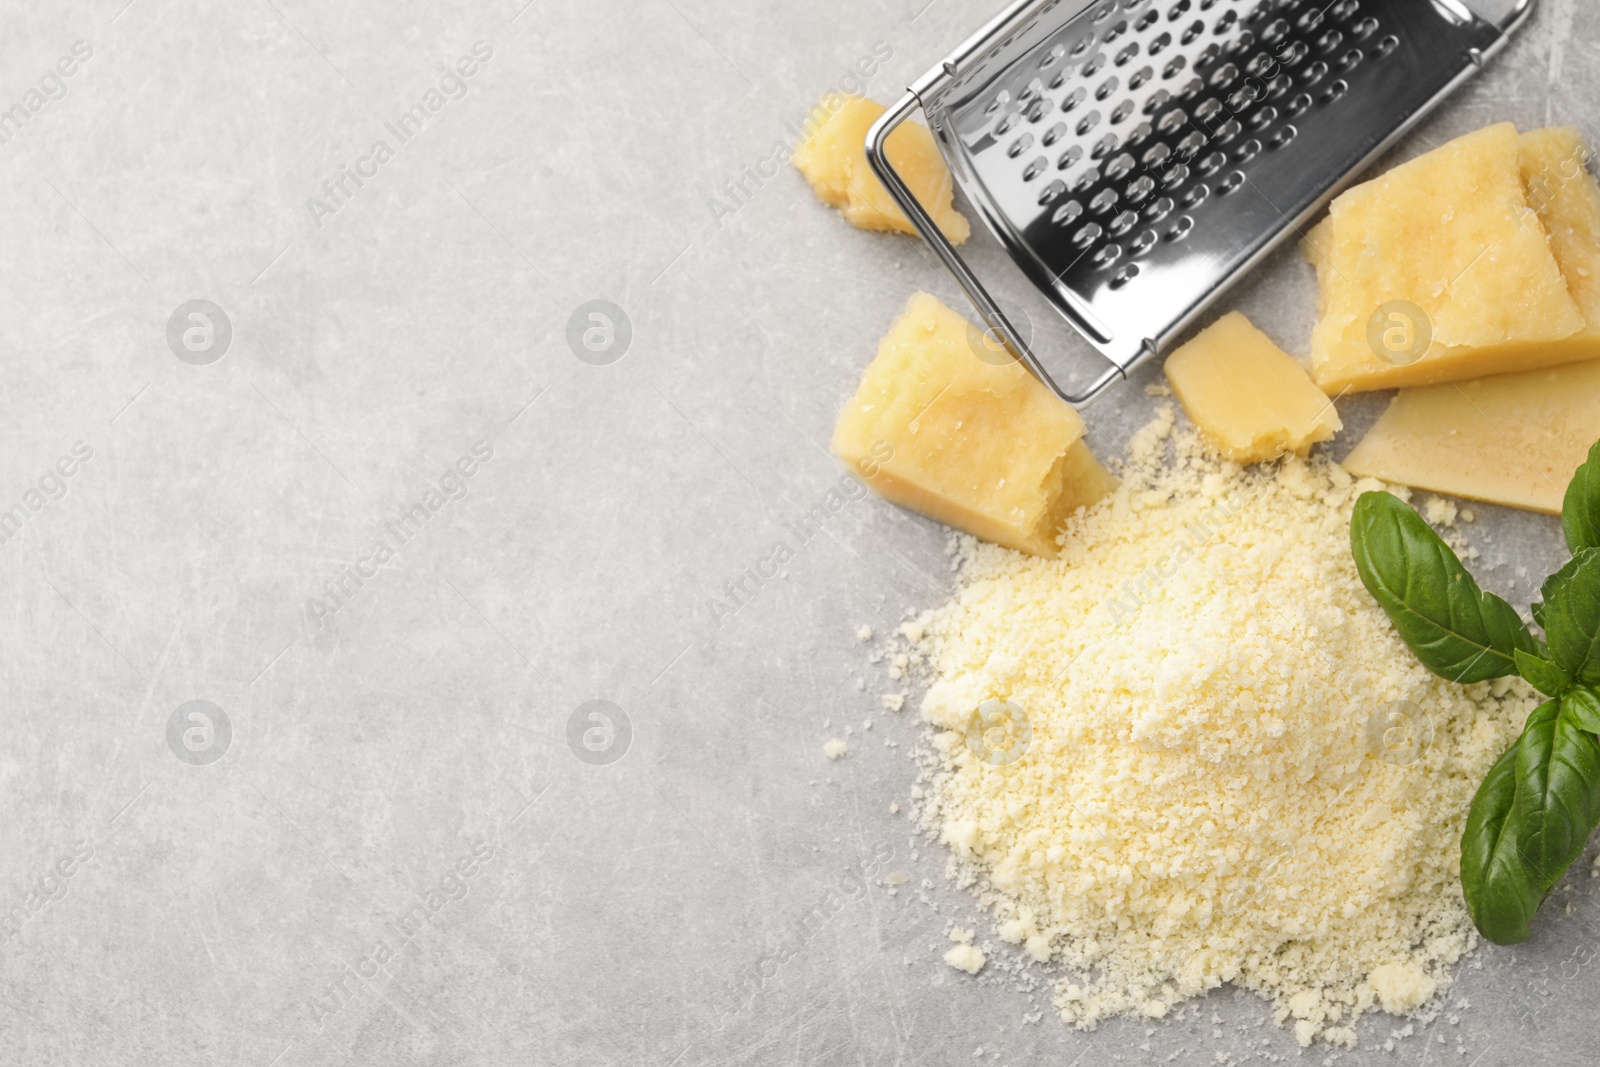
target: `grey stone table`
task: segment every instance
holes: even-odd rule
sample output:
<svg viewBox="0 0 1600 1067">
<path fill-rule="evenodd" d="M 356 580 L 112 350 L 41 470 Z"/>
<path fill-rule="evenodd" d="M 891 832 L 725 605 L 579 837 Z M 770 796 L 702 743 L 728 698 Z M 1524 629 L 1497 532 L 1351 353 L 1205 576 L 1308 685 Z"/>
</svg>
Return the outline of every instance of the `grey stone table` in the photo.
<svg viewBox="0 0 1600 1067">
<path fill-rule="evenodd" d="M 859 85 L 883 100 L 993 11 L 978 0 L 718 4 L 705 0 L 353 0 L 70 0 L 0 8 L 0 342 L 0 566 L 5 707 L 0 715 L 0 1062 L 7 1064 L 641 1064 L 1204 1063 L 1302 1055 L 1258 999 L 1223 991 L 1174 1020 L 1070 1031 L 1049 1010 L 1048 981 L 958 974 L 938 959 L 950 922 L 990 930 L 907 820 L 919 724 L 880 707 L 887 683 L 855 632 L 941 602 L 953 588 L 941 529 L 871 499 L 854 499 L 807 532 L 793 526 L 839 483 L 826 444 L 833 417 L 888 322 L 913 288 L 958 297 L 913 241 L 853 231 L 817 203 L 782 158 L 821 92 Z M 1435 1020 L 1384 1052 L 1394 1021 L 1369 1018 L 1347 1063 L 1575 1064 L 1591 1060 L 1598 903 L 1585 866 L 1527 946 L 1478 954 Z M 1580 123 L 1591 137 L 1600 14 L 1571 0 L 1547 0 L 1517 47 L 1400 150 L 1407 155 L 1491 120 Z M 1479 573 L 1521 604 L 1558 549 L 1552 522 L 1481 508 Z M 1234 300 L 1288 345 L 1304 346 L 1310 319 L 1310 271 L 1285 249 Z M 1113 447 L 1149 414 L 1154 367 L 1092 412 L 1095 440 Z M 821 746 L 849 725 L 853 753 L 830 763 Z M 1372 403 L 1344 405 L 1354 436 L 1373 415 Z M 997 248 L 977 242 L 980 270 L 1005 271 Z"/>
</svg>

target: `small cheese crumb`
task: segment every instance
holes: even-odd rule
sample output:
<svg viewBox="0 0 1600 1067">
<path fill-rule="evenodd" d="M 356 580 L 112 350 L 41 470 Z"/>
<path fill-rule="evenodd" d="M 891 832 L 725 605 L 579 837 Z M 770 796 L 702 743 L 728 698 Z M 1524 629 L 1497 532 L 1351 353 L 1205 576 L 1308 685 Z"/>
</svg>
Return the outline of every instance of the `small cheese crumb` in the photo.
<svg viewBox="0 0 1600 1067">
<path fill-rule="evenodd" d="M 969 944 L 957 944 L 948 950 L 944 955 L 944 960 L 949 966 L 972 975 L 976 974 L 982 969 L 986 962 L 986 958 L 982 951 Z"/>
<path fill-rule="evenodd" d="M 890 814 L 899 814 L 901 809 L 898 802 L 891 802 L 890 809 Z"/>
<path fill-rule="evenodd" d="M 848 748 L 846 742 L 840 739 L 831 739 L 824 744 L 823 749 L 827 757 L 831 760 L 837 760 L 844 756 L 848 753 Z"/>
<path fill-rule="evenodd" d="M 1438 526 L 1451 527 L 1455 525 L 1459 512 L 1456 504 L 1448 499 L 1436 496 L 1430 496 L 1425 503 L 1425 517 L 1429 523 Z"/>
<path fill-rule="evenodd" d="M 882 706 L 887 710 L 895 712 L 901 711 L 904 705 L 905 697 L 905 693 L 890 693 L 882 695 L 881 700 Z"/>
<path fill-rule="evenodd" d="M 863 625 L 858 628 L 856 634 L 857 638 L 863 642 L 870 641 L 873 637 L 873 629 L 868 625 Z"/>
</svg>

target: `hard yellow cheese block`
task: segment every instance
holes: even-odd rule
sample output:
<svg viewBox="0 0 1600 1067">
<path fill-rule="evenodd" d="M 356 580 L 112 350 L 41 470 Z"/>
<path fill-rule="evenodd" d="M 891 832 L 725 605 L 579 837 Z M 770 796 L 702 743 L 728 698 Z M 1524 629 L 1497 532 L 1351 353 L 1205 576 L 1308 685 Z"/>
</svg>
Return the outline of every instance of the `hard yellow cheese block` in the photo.
<svg viewBox="0 0 1600 1067">
<path fill-rule="evenodd" d="M 1314 384 L 1303 368 L 1237 311 L 1227 314 L 1173 353 L 1166 361 L 1165 374 L 1190 419 L 1208 442 L 1234 463 L 1249 464 L 1274 459 L 1290 451 L 1304 455 L 1312 444 L 1332 438 L 1342 427 L 1331 400 Z"/>
<path fill-rule="evenodd" d="M 791 158 L 822 202 L 839 209 L 849 222 L 861 229 L 916 234 L 915 228 L 871 169 L 865 153 L 865 139 L 870 127 L 886 110 L 882 105 L 861 97 L 833 94 L 823 99 L 816 112 L 827 116 L 797 148 Z M 953 207 L 953 179 L 928 129 L 908 122 L 889 136 L 885 153 L 905 183 L 951 243 L 963 244 L 970 235 L 970 224 Z"/>
<path fill-rule="evenodd" d="M 1585 171 L 1554 187 L 1542 204 L 1530 203 L 1523 177 L 1524 142 L 1508 122 L 1468 134 L 1341 195 L 1308 240 L 1307 256 L 1318 269 L 1320 318 L 1312 339 L 1312 376 L 1328 394 L 1450 381 L 1600 357 L 1600 335 L 1593 334 L 1546 233 L 1546 219 L 1567 219 L 1574 251 L 1594 232 L 1577 220 L 1598 206 L 1584 204 L 1594 183 Z M 1553 138 L 1535 138 L 1526 149 L 1531 160 L 1552 149 Z M 1412 337 L 1426 337 L 1430 328 L 1432 344 L 1417 357 L 1407 350 Z M 1573 264 L 1584 257 L 1572 250 L 1565 258 Z"/>
<path fill-rule="evenodd" d="M 1116 484 L 1081 440 L 1087 429 L 1078 414 L 958 314 L 927 293 L 914 294 L 881 343 L 856 392 L 838 417 L 831 448 L 886 499 L 996 544 L 1040 556 L 1057 556 L 1056 531 L 1070 513 L 1105 496 Z"/>
<path fill-rule="evenodd" d="M 1592 154 L 1574 127 L 1553 127 L 1524 133 L 1519 140 L 1519 158 L 1525 191 L 1548 236 L 1550 248 L 1567 283 L 1569 292 L 1588 323 L 1578 336 L 1600 336 L 1600 189 L 1585 167 Z"/>
<path fill-rule="evenodd" d="M 1343 464 L 1350 473 L 1439 492 L 1558 515 L 1567 485 L 1600 435 L 1600 360 L 1455 383 L 1403 390 Z"/>
</svg>

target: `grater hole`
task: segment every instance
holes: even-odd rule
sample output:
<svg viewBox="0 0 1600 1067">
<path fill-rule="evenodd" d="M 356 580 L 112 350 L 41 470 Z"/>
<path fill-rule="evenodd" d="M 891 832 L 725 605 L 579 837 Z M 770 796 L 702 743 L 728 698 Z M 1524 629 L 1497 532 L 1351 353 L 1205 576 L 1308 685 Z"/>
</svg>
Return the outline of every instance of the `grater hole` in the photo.
<svg viewBox="0 0 1600 1067">
<path fill-rule="evenodd" d="M 1131 154 L 1123 153 L 1111 161 L 1105 168 L 1106 174 L 1110 180 L 1119 181 L 1133 171 L 1137 163 Z"/>
<path fill-rule="evenodd" d="M 1127 119 L 1135 111 L 1135 103 L 1131 98 L 1125 100 L 1115 108 L 1111 114 L 1110 119 L 1111 124 L 1118 125 Z"/>
<path fill-rule="evenodd" d="M 1153 9 L 1151 9 L 1138 19 L 1135 25 L 1135 30 L 1142 32 L 1159 21 L 1160 17 L 1159 13 Z"/>
<path fill-rule="evenodd" d="M 1174 200 L 1164 196 L 1155 201 L 1145 209 L 1145 216 L 1152 222 L 1158 222 L 1168 216 L 1176 207 Z"/>
<path fill-rule="evenodd" d="M 1289 31 L 1289 25 L 1286 19 L 1278 18 L 1264 29 L 1261 34 L 1262 43 L 1273 44 L 1285 37 Z"/>
<path fill-rule="evenodd" d="M 1086 61 L 1082 69 L 1082 73 L 1084 77 L 1091 77 L 1098 73 L 1105 65 L 1106 57 L 1106 53 L 1102 52 L 1096 54 Z"/>
<path fill-rule="evenodd" d="M 1382 39 L 1374 48 L 1374 54 L 1380 58 L 1385 57 L 1391 53 L 1399 45 L 1399 39 L 1395 35 L 1391 34 Z"/>
<path fill-rule="evenodd" d="M 1103 235 L 1103 229 L 1098 223 L 1090 222 L 1079 229 L 1073 236 L 1072 240 L 1081 247 L 1086 247 L 1092 244 Z"/>
<path fill-rule="evenodd" d="M 1208 155 L 1197 164 L 1197 168 L 1202 175 L 1207 176 L 1213 174 L 1226 164 L 1227 160 L 1226 154 L 1221 152 L 1214 152 Z"/>
<path fill-rule="evenodd" d="M 1137 147 L 1150 137 L 1153 131 L 1151 124 L 1147 122 L 1142 122 L 1127 134 L 1124 143 L 1128 148 Z"/>
<path fill-rule="evenodd" d="M 1003 117 L 996 126 L 994 132 L 996 137 L 1002 136 L 1009 132 L 1015 123 L 1016 114 L 1012 113 Z"/>
<path fill-rule="evenodd" d="M 1330 29 L 1320 36 L 1317 41 L 1317 48 L 1324 52 L 1331 52 L 1337 49 L 1343 42 L 1344 36 L 1339 30 Z"/>
<path fill-rule="evenodd" d="M 1216 23 L 1214 29 L 1214 33 L 1219 36 L 1229 33 L 1237 22 L 1238 18 L 1237 11 L 1230 9 Z"/>
<path fill-rule="evenodd" d="M 1180 0 L 1168 10 L 1167 19 L 1174 22 L 1179 19 L 1191 9 L 1191 5 L 1190 0 Z"/>
<path fill-rule="evenodd" d="M 1184 45 L 1188 45 L 1198 38 L 1204 31 L 1204 23 L 1198 20 L 1196 20 L 1187 27 L 1183 32 L 1180 38 L 1180 43 Z"/>
<path fill-rule="evenodd" d="M 1149 82 L 1154 75 L 1154 68 L 1147 65 L 1136 72 L 1129 77 L 1129 90 L 1134 91 L 1139 89 L 1144 85 Z"/>
<path fill-rule="evenodd" d="M 1332 103 L 1343 97 L 1349 91 L 1349 84 L 1341 79 L 1331 84 L 1322 94 L 1323 103 Z"/>
<path fill-rule="evenodd" d="M 1050 182 L 1042 191 L 1038 199 L 1039 206 L 1043 206 L 1067 191 L 1064 181 L 1057 179 Z"/>
<path fill-rule="evenodd" d="M 1140 53 L 1140 45 L 1136 42 L 1132 42 L 1119 51 L 1114 59 L 1114 65 L 1120 67 L 1125 65 Z"/>
<path fill-rule="evenodd" d="M 1033 145 L 1034 139 L 1032 133 L 1024 133 L 1019 137 L 1008 147 L 1007 151 L 1009 158 L 1016 158 Z"/>
<path fill-rule="evenodd" d="M 1135 211 L 1125 211 L 1118 214 L 1109 224 L 1108 229 L 1113 236 L 1121 236 L 1127 233 L 1138 223 L 1139 217 Z"/>
<path fill-rule="evenodd" d="M 1124 20 L 1111 27 L 1105 31 L 1102 37 L 1103 43 L 1110 44 L 1121 38 L 1128 28 L 1128 23 Z"/>
<path fill-rule="evenodd" d="M 1158 242 L 1158 236 L 1154 230 L 1144 230 L 1129 243 L 1129 250 L 1132 255 L 1139 255 L 1145 253 Z"/>
<path fill-rule="evenodd" d="M 1052 215 L 1052 222 L 1058 225 L 1068 225 L 1081 217 L 1084 213 L 1083 205 L 1075 200 L 1070 200 L 1058 207 Z"/>
<path fill-rule="evenodd" d="M 1096 23 L 1101 23 L 1108 19 L 1115 11 L 1115 3 L 1111 2 L 1104 3 L 1092 14 L 1092 21 Z"/>
<path fill-rule="evenodd" d="M 1183 71 L 1187 66 L 1187 61 L 1184 56 L 1180 55 L 1174 57 L 1166 66 L 1163 70 L 1163 78 L 1169 80 Z"/>
<path fill-rule="evenodd" d="M 1237 114 L 1243 112 L 1260 99 L 1265 93 L 1258 84 L 1247 84 L 1228 96 L 1227 105 L 1229 110 Z"/>
<path fill-rule="evenodd" d="M 1049 102 L 1042 98 L 1039 98 L 1030 103 L 1024 113 L 1030 122 L 1037 122 L 1046 114 L 1049 107 Z"/>
<path fill-rule="evenodd" d="M 1192 131 L 1179 141 L 1176 148 L 1178 156 L 1185 161 L 1192 160 L 1206 144 L 1207 140 L 1204 134 L 1199 131 Z M 1226 130 L 1227 123 L 1221 128 Z"/>
<path fill-rule="evenodd" d="M 1118 147 L 1119 142 L 1115 135 L 1107 134 L 1098 141 L 1091 152 L 1091 158 L 1098 160 L 1106 158 Z"/>
<path fill-rule="evenodd" d="M 1079 122 L 1076 127 L 1076 131 L 1079 136 L 1083 136 L 1089 133 L 1101 120 L 1101 113 L 1097 110 L 1090 110 Z"/>
<path fill-rule="evenodd" d="M 1188 80 L 1178 92 L 1180 99 L 1191 99 L 1201 93 L 1205 89 L 1205 84 L 1202 78 L 1195 76 Z"/>
<path fill-rule="evenodd" d="M 1065 56 L 1066 50 L 1063 44 L 1057 43 L 1040 58 L 1038 65 L 1040 69 L 1047 69 L 1059 61 Z"/>
<path fill-rule="evenodd" d="M 1192 217 L 1186 215 L 1181 217 L 1166 231 L 1165 238 L 1168 242 L 1177 242 L 1185 238 L 1194 229 L 1194 221 Z"/>
<path fill-rule="evenodd" d="M 1182 163 L 1176 163 L 1165 171 L 1162 177 L 1163 184 L 1170 188 L 1177 188 L 1187 181 L 1190 176 L 1190 168 Z"/>
<path fill-rule="evenodd" d="M 1172 38 L 1170 33 L 1164 32 L 1148 43 L 1147 54 L 1153 57 L 1159 54 L 1163 51 L 1171 44 Z"/>
<path fill-rule="evenodd" d="M 1090 210 L 1097 214 L 1106 214 L 1116 205 L 1118 198 L 1114 190 L 1106 189 L 1096 195 L 1089 203 Z"/>
<path fill-rule="evenodd" d="M 1120 84 L 1119 79 L 1115 76 L 1111 76 L 1104 81 L 1095 91 L 1095 97 L 1097 101 L 1104 101 L 1116 91 Z"/>
<path fill-rule="evenodd" d="M 1326 63 L 1320 60 L 1311 64 L 1306 70 L 1302 77 L 1302 85 L 1311 86 L 1321 81 L 1327 74 L 1329 69 Z"/>
<path fill-rule="evenodd" d="M 1155 190 L 1155 181 L 1146 175 L 1142 175 L 1129 185 L 1125 195 L 1126 199 L 1131 203 L 1136 205 L 1142 203 Z"/>
<path fill-rule="evenodd" d="M 1331 10 L 1333 17 L 1339 21 L 1346 21 L 1359 10 L 1359 0 L 1340 0 Z"/>
<path fill-rule="evenodd" d="M 1084 87 L 1080 86 L 1064 97 L 1060 110 L 1064 112 L 1070 112 L 1086 100 L 1088 93 Z"/>
<path fill-rule="evenodd" d="M 1071 69 L 1070 66 L 1064 68 L 1054 76 L 1048 85 L 1049 90 L 1055 90 L 1060 88 L 1064 83 L 1067 76 Z"/>
<path fill-rule="evenodd" d="M 1065 170 L 1079 161 L 1083 155 L 1083 150 L 1081 146 L 1074 144 L 1066 149 L 1059 158 L 1057 165 L 1058 169 Z"/>
<path fill-rule="evenodd" d="M 1285 108 L 1286 113 L 1292 117 L 1300 115 L 1310 107 L 1312 103 L 1311 95 L 1301 92 Z"/>
<path fill-rule="evenodd" d="M 1092 256 L 1092 261 L 1097 268 L 1106 268 L 1118 260 L 1123 253 L 1119 244 L 1111 243 L 1103 246 Z"/>
<path fill-rule="evenodd" d="M 1066 133 L 1067 129 L 1064 123 L 1058 122 L 1045 132 L 1041 139 L 1041 143 L 1044 147 L 1048 147 L 1054 144 Z"/>
<path fill-rule="evenodd" d="M 1236 120 L 1231 119 L 1219 127 L 1213 134 L 1213 140 L 1218 144 L 1227 144 L 1236 138 L 1242 131 L 1242 125 Z"/>
<path fill-rule="evenodd" d="M 1097 167 L 1090 167 L 1079 175 L 1071 184 L 1074 191 L 1081 194 L 1086 192 L 1100 182 L 1101 176 Z"/>
<path fill-rule="evenodd" d="M 1142 163 L 1147 167 L 1153 167 L 1165 161 L 1171 154 L 1171 148 L 1163 142 L 1158 142 L 1145 152 L 1142 158 Z"/>
<path fill-rule="evenodd" d="M 1250 127 L 1260 131 L 1278 119 L 1278 112 L 1275 107 L 1268 105 L 1253 113 L 1249 120 Z"/>
<path fill-rule="evenodd" d="M 1324 15 L 1323 10 L 1309 10 L 1300 16 L 1297 23 L 1301 30 L 1308 33 L 1317 29 L 1323 23 Z"/>
<path fill-rule="evenodd" d="M 1077 58 L 1088 52 L 1094 43 L 1092 37 L 1083 37 L 1076 42 L 1071 52 L 1072 57 Z"/>
<path fill-rule="evenodd" d="M 1364 58 L 1364 54 L 1360 48 L 1352 48 L 1341 57 L 1337 65 L 1339 70 L 1346 72 L 1354 69 Z"/>
<path fill-rule="evenodd" d="M 1048 166 L 1048 160 L 1045 156 L 1041 155 L 1034 158 L 1023 171 L 1022 177 L 1025 182 L 1030 181 L 1039 176 Z"/>
<path fill-rule="evenodd" d="M 1263 149 L 1263 145 L 1259 140 L 1252 138 L 1239 147 L 1236 153 L 1235 159 L 1241 163 L 1249 161 L 1259 155 Z"/>
<path fill-rule="evenodd" d="M 1270 99 L 1277 99 L 1293 88 L 1293 80 L 1288 74 L 1280 74 L 1267 83 L 1265 96 Z"/>
<path fill-rule="evenodd" d="M 1209 186 L 1203 183 L 1199 183 L 1187 190 L 1180 200 L 1185 208 L 1192 208 L 1201 203 L 1210 196 L 1211 190 Z"/>
<path fill-rule="evenodd" d="M 1284 124 L 1269 140 L 1269 147 L 1273 149 L 1280 148 L 1289 143 L 1297 134 L 1297 129 L 1294 125 Z"/>
<path fill-rule="evenodd" d="M 1242 171 L 1234 171 L 1219 183 L 1218 188 L 1219 195 L 1227 196 L 1243 186 L 1246 178 Z"/>
<path fill-rule="evenodd" d="M 1362 19 L 1352 27 L 1351 32 L 1354 39 L 1361 40 L 1371 35 L 1379 26 L 1378 20 L 1369 16 Z"/>
<path fill-rule="evenodd" d="M 1251 49 L 1256 44 L 1256 36 L 1253 31 L 1246 30 L 1231 39 L 1224 49 L 1229 55 L 1238 56 Z"/>
<path fill-rule="evenodd" d="M 1188 121 L 1188 117 L 1181 108 L 1173 108 L 1162 115 L 1156 124 L 1156 129 L 1164 134 L 1170 134 L 1183 127 Z"/>
<path fill-rule="evenodd" d="M 1280 51 L 1278 57 L 1280 64 L 1286 67 L 1295 67 L 1309 55 L 1309 47 L 1303 41 L 1295 40 L 1284 46 Z"/>
<path fill-rule="evenodd" d="M 1257 77 L 1263 76 L 1275 67 L 1275 61 L 1265 52 L 1259 52 L 1245 64 L 1245 70 L 1250 74 Z"/>
<path fill-rule="evenodd" d="M 1215 98 L 1209 98 L 1197 107 L 1194 112 L 1195 121 L 1202 124 L 1206 124 L 1223 111 L 1223 104 Z"/>
</svg>

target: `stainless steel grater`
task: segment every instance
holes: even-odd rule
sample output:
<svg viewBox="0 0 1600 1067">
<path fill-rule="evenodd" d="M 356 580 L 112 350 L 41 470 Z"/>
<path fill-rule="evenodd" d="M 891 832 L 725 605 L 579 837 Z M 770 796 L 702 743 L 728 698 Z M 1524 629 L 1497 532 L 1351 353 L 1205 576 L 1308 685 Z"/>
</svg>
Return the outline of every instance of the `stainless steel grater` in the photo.
<svg viewBox="0 0 1600 1067">
<path fill-rule="evenodd" d="M 998 337 L 1068 404 L 1084 405 L 1173 341 L 1227 288 L 1316 212 L 1503 46 L 1533 8 L 1529 0 L 1388 0 L 1033 0 L 1018 0 L 917 81 L 874 125 L 866 141 L 870 164 Z M 913 196 L 885 157 L 887 136 L 920 107 L 957 182 L 984 223 L 1052 304 L 1112 364 L 1080 394 L 1063 389 Z"/>
</svg>

